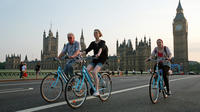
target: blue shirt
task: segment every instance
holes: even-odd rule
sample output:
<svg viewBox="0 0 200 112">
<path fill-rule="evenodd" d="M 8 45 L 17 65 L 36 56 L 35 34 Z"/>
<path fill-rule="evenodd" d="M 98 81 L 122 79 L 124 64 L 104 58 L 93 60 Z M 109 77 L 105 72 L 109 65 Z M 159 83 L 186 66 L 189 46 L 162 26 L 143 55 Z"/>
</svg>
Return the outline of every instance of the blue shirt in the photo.
<svg viewBox="0 0 200 112">
<path fill-rule="evenodd" d="M 75 52 L 79 50 L 80 50 L 80 46 L 79 42 L 75 41 L 74 42 L 73 44 L 67 43 L 64 47 L 62 51 L 62 53 L 66 54 L 66 52 L 68 56 L 70 56 L 74 55 Z"/>
</svg>

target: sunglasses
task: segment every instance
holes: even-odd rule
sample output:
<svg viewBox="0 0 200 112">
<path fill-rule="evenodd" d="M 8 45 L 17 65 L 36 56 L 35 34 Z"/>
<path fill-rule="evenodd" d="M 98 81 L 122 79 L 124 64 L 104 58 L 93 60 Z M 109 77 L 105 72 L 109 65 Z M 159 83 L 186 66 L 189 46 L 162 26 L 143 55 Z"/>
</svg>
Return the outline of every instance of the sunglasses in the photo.
<svg viewBox="0 0 200 112">
<path fill-rule="evenodd" d="M 74 37 L 70 36 L 67 38 L 71 38 L 70 39 Z"/>
</svg>

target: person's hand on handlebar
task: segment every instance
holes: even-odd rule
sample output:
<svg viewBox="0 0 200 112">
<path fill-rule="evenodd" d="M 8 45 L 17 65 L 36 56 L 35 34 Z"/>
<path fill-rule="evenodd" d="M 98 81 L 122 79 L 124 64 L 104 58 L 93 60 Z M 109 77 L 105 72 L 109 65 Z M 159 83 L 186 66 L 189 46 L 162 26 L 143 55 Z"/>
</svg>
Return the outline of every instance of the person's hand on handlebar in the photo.
<svg viewBox="0 0 200 112">
<path fill-rule="evenodd" d="M 98 54 L 96 54 L 95 57 L 97 58 L 101 55 Z"/>
<path fill-rule="evenodd" d="M 167 57 L 166 56 L 166 60 L 171 61 L 171 58 Z"/>
<path fill-rule="evenodd" d="M 80 55 L 82 56 L 87 53 L 84 51 L 83 51 L 79 53 L 81 54 Z"/>
<path fill-rule="evenodd" d="M 68 56 L 69 59 L 73 59 L 75 57 L 73 56 Z"/>
<path fill-rule="evenodd" d="M 148 58 L 144 61 L 147 62 L 151 60 L 152 59 Z"/>
<path fill-rule="evenodd" d="M 58 57 L 53 58 L 54 61 L 59 61 L 60 63 L 60 58 Z"/>
</svg>

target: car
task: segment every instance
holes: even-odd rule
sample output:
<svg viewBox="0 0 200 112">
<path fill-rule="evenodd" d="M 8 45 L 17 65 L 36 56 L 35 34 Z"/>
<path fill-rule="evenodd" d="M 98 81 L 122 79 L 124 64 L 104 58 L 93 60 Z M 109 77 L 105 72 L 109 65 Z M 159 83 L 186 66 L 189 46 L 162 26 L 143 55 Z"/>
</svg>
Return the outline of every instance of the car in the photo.
<svg viewBox="0 0 200 112">
<path fill-rule="evenodd" d="M 191 71 L 190 70 L 189 75 L 195 75 L 195 72 Z"/>
</svg>

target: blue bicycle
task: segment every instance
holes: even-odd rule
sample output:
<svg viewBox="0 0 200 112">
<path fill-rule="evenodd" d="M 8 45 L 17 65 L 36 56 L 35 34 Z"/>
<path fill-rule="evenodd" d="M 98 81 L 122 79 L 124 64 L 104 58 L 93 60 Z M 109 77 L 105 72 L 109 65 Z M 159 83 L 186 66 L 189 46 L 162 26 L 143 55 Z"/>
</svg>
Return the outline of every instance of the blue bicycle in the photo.
<svg viewBox="0 0 200 112">
<path fill-rule="evenodd" d="M 61 95 L 63 90 L 63 80 L 66 84 L 67 83 L 69 79 L 65 74 L 62 69 L 60 65 L 61 65 L 61 61 L 59 59 L 55 58 L 53 59 L 59 63 L 58 67 L 57 72 L 53 73 L 50 73 L 45 76 L 42 81 L 40 87 L 40 92 L 43 99 L 48 102 L 53 102 L 57 100 Z M 67 57 L 63 57 L 66 59 L 67 59 Z"/>
<path fill-rule="evenodd" d="M 70 79 L 66 85 L 65 90 L 65 99 L 67 103 L 70 107 L 74 108 L 74 109 L 79 107 L 83 104 L 86 99 L 86 98 L 89 93 L 92 95 L 94 91 L 95 93 L 96 91 L 96 89 L 93 83 L 94 82 L 90 75 L 89 74 L 85 66 L 86 62 L 84 58 L 81 59 L 81 64 L 82 68 L 81 71 L 81 75 L 76 75 L 70 78 Z M 103 74 L 98 73 L 99 81 L 99 91 L 100 95 L 99 97 L 101 101 L 106 101 L 111 95 L 112 86 L 112 82 L 109 74 L 107 73 L 101 73 Z M 90 87 L 90 89 L 88 89 L 88 84 Z"/>
<path fill-rule="evenodd" d="M 165 61 L 165 59 L 164 59 L 160 58 L 162 59 L 152 60 L 156 62 L 156 69 L 155 73 L 152 74 L 149 85 L 149 93 L 150 99 L 152 102 L 154 104 L 158 102 L 159 95 L 161 91 L 162 91 L 164 98 L 167 98 L 168 97 L 166 93 L 167 93 L 166 87 L 163 85 L 165 85 L 164 83 L 163 74 L 163 70 L 158 68 L 158 63 L 161 61 Z"/>
</svg>

